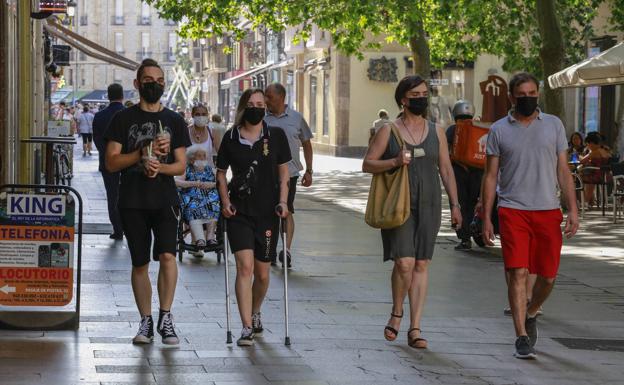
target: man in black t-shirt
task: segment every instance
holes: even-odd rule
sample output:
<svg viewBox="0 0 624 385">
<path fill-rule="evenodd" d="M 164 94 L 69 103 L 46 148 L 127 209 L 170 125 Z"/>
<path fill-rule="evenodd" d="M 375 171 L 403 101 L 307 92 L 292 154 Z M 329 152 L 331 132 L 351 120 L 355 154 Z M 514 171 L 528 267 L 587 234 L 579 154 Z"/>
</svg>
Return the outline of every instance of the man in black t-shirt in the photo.
<svg viewBox="0 0 624 385">
<path fill-rule="evenodd" d="M 118 112 L 111 122 L 104 136 L 107 141 L 105 165 L 109 172 L 121 171 L 118 204 L 123 230 L 127 239 L 132 261 L 132 285 L 136 303 L 142 317 L 138 333 L 132 341 L 138 344 L 151 343 L 153 339 L 153 322 L 151 314 L 151 304 L 152 288 L 148 273 L 150 254 L 160 262 L 158 285 L 160 308 L 157 330 L 165 344 L 178 344 L 179 340 L 175 332 L 171 312 L 178 274 L 175 256 L 179 213 L 177 193 L 173 176 L 184 174 L 186 163 L 185 149 L 191 144 L 185 122 L 178 114 L 162 106 L 160 99 L 164 91 L 165 80 L 163 71 L 154 60 L 145 59 L 138 70 L 135 85 L 141 95 L 139 104 Z M 155 238 L 152 252 L 152 233 Z"/>
</svg>

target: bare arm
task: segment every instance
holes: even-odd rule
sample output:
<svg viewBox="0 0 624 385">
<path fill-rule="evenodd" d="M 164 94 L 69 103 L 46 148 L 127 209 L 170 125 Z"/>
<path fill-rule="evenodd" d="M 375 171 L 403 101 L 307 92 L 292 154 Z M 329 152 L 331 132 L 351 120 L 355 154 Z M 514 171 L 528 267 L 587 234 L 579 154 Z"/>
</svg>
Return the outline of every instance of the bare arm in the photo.
<svg viewBox="0 0 624 385">
<path fill-rule="evenodd" d="M 288 213 L 286 203 L 288 199 L 289 187 L 290 176 L 288 168 L 288 163 L 283 163 L 285 164 L 278 165 L 279 181 L 279 202 L 281 206 L 283 203 L 283 209 L 285 209 L 285 215 L 289 214 Z"/>
<path fill-rule="evenodd" d="M 310 140 L 306 140 L 308 141 L 302 142 L 302 145 L 306 166 L 306 169 L 312 169 L 313 157 L 313 151 L 312 144 Z"/>
<path fill-rule="evenodd" d="M 223 208 L 230 207 L 231 203 L 228 191 L 226 173 L 228 171 L 217 169 L 217 186 L 222 205 Z"/>
<path fill-rule="evenodd" d="M 448 145 L 445 132 L 441 127 L 436 127 L 439 145 L 439 173 L 448 196 L 451 207 L 451 212 L 452 224 L 455 226 L 461 227 L 463 218 L 461 216 L 461 211 L 459 205 L 456 181 L 449 154 Z"/>
<path fill-rule="evenodd" d="M 373 138 L 371 143 L 364 158 L 362 169 L 363 172 L 372 173 L 374 174 L 384 172 L 390 170 L 403 164 L 408 164 L 410 160 L 405 158 L 402 152 L 395 158 L 384 160 L 380 159 L 385 151 L 387 146 L 391 131 L 390 125 L 385 125 L 380 129 L 379 129 Z"/>
<path fill-rule="evenodd" d="M 499 168 L 499 157 L 488 155 L 487 158 L 487 162 L 482 183 L 482 198 L 484 214 L 484 220 L 491 221 L 491 215 L 496 194 L 496 190 Z"/>
<path fill-rule="evenodd" d="M 161 163 L 159 173 L 170 176 L 175 176 L 184 174 L 185 170 L 186 162 L 186 147 L 180 147 L 175 149 L 173 153 L 174 157 L 174 163 L 168 164 Z"/>
<path fill-rule="evenodd" d="M 107 143 L 106 149 L 105 164 L 107 171 L 111 172 L 111 173 L 120 171 L 129 167 L 137 163 L 141 160 L 141 155 L 140 148 L 130 153 L 124 154 L 121 153 L 122 149 L 122 144 L 111 140 L 110 139 Z"/>
<path fill-rule="evenodd" d="M 557 176 L 559 185 L 565 199 L 568 212 L 565 229 L 565 233 L 568 238 L 570 238 L 576 234 L 579 225 L 578 218 L 578 211 L 575 190 L 571 173 L 567 163 L 567 152 L 562 152 L 558 155 L 557 170 Z"/>
<path fill-rule="evenodd" d="M 187 188 L 194 187 L 196 183 L 195 181 L 188 181 L 186 180 L 186 176 L 187 175 L 184 174 L 177 176 L 174 179 L 176 186 L 182 188 Z"/>
</svg>

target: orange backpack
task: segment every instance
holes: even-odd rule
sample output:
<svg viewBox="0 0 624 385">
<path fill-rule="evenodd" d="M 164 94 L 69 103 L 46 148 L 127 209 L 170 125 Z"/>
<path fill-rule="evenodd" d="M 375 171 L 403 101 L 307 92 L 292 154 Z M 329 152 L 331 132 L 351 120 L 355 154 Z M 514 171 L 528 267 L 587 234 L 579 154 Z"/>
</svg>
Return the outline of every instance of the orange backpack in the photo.
<svg viewBox="0 0 624 385">
<path fill-rule="evenodd" d="M 467 119 L 465 120 L 457 120 L 456 125 L 455 132 L 451 154 L 451 159 L 456 162 L 467 166 L 481 169 L 485 169 L 487 138 L 489 131 L 489 124 L 483 123 Z"/>
</svg>

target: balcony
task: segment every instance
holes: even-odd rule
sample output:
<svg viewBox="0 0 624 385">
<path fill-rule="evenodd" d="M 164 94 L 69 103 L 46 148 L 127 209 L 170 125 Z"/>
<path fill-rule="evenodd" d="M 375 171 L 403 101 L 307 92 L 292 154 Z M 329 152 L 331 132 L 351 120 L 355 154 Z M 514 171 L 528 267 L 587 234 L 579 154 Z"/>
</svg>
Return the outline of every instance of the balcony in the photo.
<svg viewBox="0 0 624 385">
<path fill-rule="evenodd" d="M 124 25 L 125 23 L 124 17 L 123 15 L 121 16 L 112 16 L 111 19 L 111 25 Z"/>
<path fill-rule="evenodd" d="M 165 20 L 165 25 L 168 26 L 177 26 L 178 23 L 176 21 L 172 20 Z"/>
<path fill-rule="evenodd" d="M 151 51 L 140 51 L 136 53 L 136 59 L 137 61 L 141 61 L 147 58 L 151 58 L 153 54 L 153 52 Z"/>
<path fill-rule="evenodd" d="M 174 52 L 172 51 L 167 52 L 163 53 L 163 62 L 175 62 L 176 60 L 176 56 Z"/>
<path fill-rule="evenodd" d="M 85 26 L 88 25 L 88 15 L 84 15 L 80 16 L 80 21 L 79 21 L 81 26 Z"/>
<path fill-rule="evenodd" d="M 137 25 L 141 25 L 148 26 L 152 24 L 151 17 L 152 16 L 142 16 L 140 15 L 138 16 Z"/>
</svg>

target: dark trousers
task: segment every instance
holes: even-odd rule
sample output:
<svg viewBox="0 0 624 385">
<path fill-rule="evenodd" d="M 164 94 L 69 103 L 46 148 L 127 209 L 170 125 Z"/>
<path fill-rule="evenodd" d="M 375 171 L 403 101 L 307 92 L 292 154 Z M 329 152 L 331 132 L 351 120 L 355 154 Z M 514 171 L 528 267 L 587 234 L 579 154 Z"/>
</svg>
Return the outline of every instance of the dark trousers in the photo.
<svg viewBox="0 0 624 385">
<path fill-rule="evenodd" d="M 101 171 L 105 187 L 107 199 L 109 218 L 113 228 L 113 232 L 116 234 L 123 234 L 123 232 L 118 207 L 118 199 L 120 176 L 120 172 L 112 173 L 105 171 Z"/>
<path fill-rule="evenodd" d="M 453 168 L 457 186 L 459 202 L 461 206 L 462 222 L 462 227 L 456 231 L 458 238 L 462 240 L 467 240 L 471 238 L 470 225 L 474 216 L 474 209 L 479 197 L 481 182 L 483 174 L 483 170 L 472 168 L 464 168 L 463 166 L 453 163 Z"/>
</svg>

